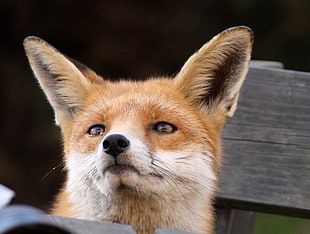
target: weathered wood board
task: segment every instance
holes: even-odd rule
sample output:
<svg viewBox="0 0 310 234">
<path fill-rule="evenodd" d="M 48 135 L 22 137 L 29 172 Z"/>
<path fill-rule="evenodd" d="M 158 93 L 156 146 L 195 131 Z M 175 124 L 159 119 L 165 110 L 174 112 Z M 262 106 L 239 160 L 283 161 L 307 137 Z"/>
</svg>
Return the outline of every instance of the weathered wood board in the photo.
<svg viewBox="0 0 310 234">
<path fill-rule="evenodd" d="M 222 135 L 224 148 L 224 167 L 221 173 L 217 204 L 224 207 L 244 209 L 310 218 L 310 74 L 306 73 L 284 70 L 252 67 L 242 88 L 236 115 L 227 121 Z"/>
<path fill-rule="evenodd" d="M 98 222 L 78 219 L 63 217 L 50 215 L 48 217 L 51 223 L 52 223 L 64 229 L 73 234 L 85 234 L 89 233 L 94 234 L 102 234 L 100 233 L 111 234 L 121 233 L 126 234 L 134 234 L 136 233 L 132 228 L 131 226 L 127 225 L 118 224 L 105 222 Z"/>
</svg>

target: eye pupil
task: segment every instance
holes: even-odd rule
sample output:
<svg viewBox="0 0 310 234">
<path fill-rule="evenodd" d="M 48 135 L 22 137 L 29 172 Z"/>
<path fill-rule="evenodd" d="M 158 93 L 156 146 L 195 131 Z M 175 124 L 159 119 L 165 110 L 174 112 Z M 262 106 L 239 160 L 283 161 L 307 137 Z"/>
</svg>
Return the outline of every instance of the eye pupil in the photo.
<svg viewBox="0 0 310 234">
<path fill-rule="evenodd" d="M 87 135 L 93 137 L 98 136 L 102 136 L 105 131 L 105 126 L 103 125 L 94 125 L 92 126 L 91 126 L 87 132 L 89 134 Z"/>
</svg>

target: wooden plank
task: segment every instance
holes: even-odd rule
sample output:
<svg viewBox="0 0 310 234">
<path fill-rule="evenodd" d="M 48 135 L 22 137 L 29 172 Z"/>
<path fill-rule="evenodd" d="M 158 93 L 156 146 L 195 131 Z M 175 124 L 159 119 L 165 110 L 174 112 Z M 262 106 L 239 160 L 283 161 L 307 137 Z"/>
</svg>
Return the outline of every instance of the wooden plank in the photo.
<svg viewBox="0 0 310 234">
<path fill-rule="evenodd" d="M 275 61 L 263 60 L 251 60 L 250 63 L 250 67 L 267 67 L 272 68 L 283 69 L 284 67 L 283 63 Z"/>
<path fill-rule="evenodd" d="M 87 233 L 96 234 L 120 234 L 118 233 L 127 234 L 137 234 L 132 227 L 128 225 L 119 224 L 106 222 L 99 222 L 77 219 L 51 215 L 47 216 L 51 223 L 73 234 L 83 234 Z M 153 232 L 156 234 L 194 234 L 196 233 L 183 231 L 167 229 L 157 229 Z"/>
<path fill-rule="evenodd" d="M 224 155 L 224 167 L 220 176 L 220 189 L 217 202 L 218 205 L 264 212 L 289 215 L 299 217 L 310 218 L 310 74 L 301 72 L 274 69 L 258 68 L 251 67 L 240 95 L 239 106 L 234 117 L 228 120 L 223 133 Z"/>
<path fill-rule="evenodd" d="M 110 234 L 122 233 L 127 234 L 136 234 L 136 233 L 131 226 L 127 225 L 118 224 L 105 222 L 99 222 L 83 220 L 79 219 L 69 218 L 51 215 L 47 216 L 51 222 L 56 225 L 67 230 L 71 233 L 76 234 L 83 234 L 87 233 L 96 234 L 103 234 L 101 233 Z"/>
</svg>

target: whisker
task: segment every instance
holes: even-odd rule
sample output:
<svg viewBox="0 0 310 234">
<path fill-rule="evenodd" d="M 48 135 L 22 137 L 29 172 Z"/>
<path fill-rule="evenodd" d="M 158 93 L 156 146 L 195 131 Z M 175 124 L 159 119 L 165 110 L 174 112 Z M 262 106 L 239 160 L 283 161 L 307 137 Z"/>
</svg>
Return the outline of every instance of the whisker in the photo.
<svg viewBox="0 0 310 234">
<path fill-rule="evenodd" d="M 153 160 L 152 165 L 156 167 L 153 168 L 162 175 L 163 175 L 163 178 L 170 184 L 172 184 L 178 187 L 178 189 L 180 192 L 182 194 L 183 189 L 179 188 L 179 185 L 180 183 L 185 184 L 192 189 L 196 189 L 198 188 L 194 186 L 197 185 L 207 190 L 211 189 L 206 185 L 202 183 L 198 180 L 195 180 L 195 179 L 182 176 L 173 174 L 169 168 L 164 168 L 162 165 L 168 166 L 162 160 L 153 157 Z M 160 163 L 161 165 L 158 164 L 156 162 Z M 186 157 L 185 155 L 185 157 L 182 158 L 185 159 Z M 188 157 L 190 157 L 191 156 L 186 156 Z M 186 162 L 181 162 L 184 163 Z"/>
<path fill-rule="evenodd" d="M 41 182 L 45 180 L 48 176 L 58 168 L 61 166 L 64 167 L 64 162 L 62 162 L 60 163 L 47 172 L 41 179 Z"/>
<path fill-rule="evenodd" d="M 156 165 L 156 161 L 166 166 L 161 160 L 154 158 L 153 157 L 152 165 L 156 167 L 153 168 L 162 175 L 165 180 L 166 181 L 171 185 L 172 185 L 176 186 L 179 192 L 184 199 L 185 199 L 185 196 L 182 189 L 179 187 L 179 183 L 177 182 L 187 182 L 183 179 L 181 179 L 181 177 L 176 176 L 172 173 L 171 173 L 169 169 L 165 168 L 164 167 L 157 164 Z"/>
</svg>

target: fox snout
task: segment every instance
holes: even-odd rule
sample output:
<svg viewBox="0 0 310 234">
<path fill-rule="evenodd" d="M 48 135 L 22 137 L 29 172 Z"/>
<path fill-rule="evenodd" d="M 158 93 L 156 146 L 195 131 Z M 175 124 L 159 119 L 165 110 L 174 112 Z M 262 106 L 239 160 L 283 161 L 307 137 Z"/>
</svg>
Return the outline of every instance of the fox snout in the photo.
<svg viewBox="0 0 310 234">
<path fill-rule="evenodd" d="M 129 149 L 130 145 L 130 141 L 124 136 L 120 134 L 113 134 L 108 136 L 104 139 L 104 140 L 102 144 L 103 146 L 103 151 L 108 154 L 114 157 L 115 158 L 121 153 Z"/>
<path fill-rule="evenodd" d="M 136 173 L 140 174 L 141 170 L 137 169 L 141 167 L 143 168 L 148 166 L 143 163 L 143 165 L 139 165 L 139 161 L 145 161 L 140 158 L 146 151 L 142 151 L 141 145 L 137 145 L 134 138 L 126 136 L 120 133 L 110 133 L 104 137 L 99 145 L 96 155 L 96 165 L 98 173 L 103 177 L 111 179 L 111 174 L 121 176 L 130 173 Z M 110 181 L 112 185 L 115 183 Z M 111 180 L 114 181 L 115 178 Z"/>
</svg>

